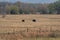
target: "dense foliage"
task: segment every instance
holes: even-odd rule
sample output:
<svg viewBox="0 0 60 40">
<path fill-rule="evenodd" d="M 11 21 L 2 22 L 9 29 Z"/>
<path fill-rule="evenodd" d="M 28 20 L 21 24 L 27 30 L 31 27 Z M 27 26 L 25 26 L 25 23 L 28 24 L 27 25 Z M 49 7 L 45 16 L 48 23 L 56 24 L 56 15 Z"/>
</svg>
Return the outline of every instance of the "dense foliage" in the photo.
<svg viewBox="0 0 60 40">
<path fill-rule="evenodd" d="M 8 14 L 60 14 L 60 0 L 57 1 L 53 3 L 47 4 L 35 4 L 23 3 L 19 2 L 13 3 L 5 3 L 7 4 L 3 3 L 4 4 L 3 7 L 5 4 L 5 8 L 3 10 L 5 9 L 7 11 L 4 11 Z M 1 8 L 1 4 L 0 6 Z M 1 9 L 0 8 L 0 10 L 1 10 Z"/>
</svg>

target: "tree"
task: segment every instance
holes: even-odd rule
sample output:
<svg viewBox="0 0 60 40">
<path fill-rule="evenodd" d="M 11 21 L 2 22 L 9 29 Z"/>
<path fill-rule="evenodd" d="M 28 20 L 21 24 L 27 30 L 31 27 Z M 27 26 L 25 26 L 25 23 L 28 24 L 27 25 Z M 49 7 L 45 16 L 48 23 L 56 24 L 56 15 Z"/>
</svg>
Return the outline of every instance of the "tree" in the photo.
<svg viewBox="0 0 60 40">
<path fill-rule="evenodd" d="M 23 8 L 22 10 L 21 8 L 19 11 L 19 14 L 23 14 L 24 12 Z"/>
<path fill-rule="evenodd" d="M 24 14 L 29 14 L 30 12 L 28 10 L 24 10 Z"/>
<path fill-rule="evenodd" d="M 9 12 L 11 14 L 18 14 L 19 12 L 18 11 L 18 7 L 16 6 L 8 6 L 7 8 L 7 12 Z"/>
<path fill-rule="evenodd" d="M 58 1 L 57 1 L 53 3 L 49 4 L 48 9 L 49 7 L 49 11 L 50 13 L 57 12 L 57 14 L 60 14 L 60 0 Z"/>
<path fill-rule="evenodd" d="M 47 14 L 48 13 L 48 9 L 47 4 L 43 4 L 38 8 L 38 12 L 41 12 L 41 14 Z"/>
<path fill-rule="evenodd" d="M 55 9 L 58 13 L 56 14 L 60 14 L 60 0 L 56 2 L 55 5 Z"/>
<path fill-rule="evenodd" d="M 51 4 L 50 3 L 48 7 L 49 9 L 49 14 L 52 14 L 55 10 L 55 5 L 56 4 L 52 3 Z"/>
</svg>

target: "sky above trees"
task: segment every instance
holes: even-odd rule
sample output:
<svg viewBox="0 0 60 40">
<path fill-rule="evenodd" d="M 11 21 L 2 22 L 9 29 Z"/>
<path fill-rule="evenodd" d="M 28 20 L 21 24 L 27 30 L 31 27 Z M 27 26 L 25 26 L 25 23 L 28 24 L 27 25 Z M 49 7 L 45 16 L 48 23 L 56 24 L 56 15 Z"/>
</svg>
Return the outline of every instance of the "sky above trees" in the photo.
<svg viewBox="0 0 60 40">
<path fill-rule="evenodd" d="M 20 1 L 26 3 L 51 3 L 56 1 L 58 0 L 0 0 L 0 2 L 7 2 L 5 1 L 9 2 L 13 2 Z"/>
</svg>

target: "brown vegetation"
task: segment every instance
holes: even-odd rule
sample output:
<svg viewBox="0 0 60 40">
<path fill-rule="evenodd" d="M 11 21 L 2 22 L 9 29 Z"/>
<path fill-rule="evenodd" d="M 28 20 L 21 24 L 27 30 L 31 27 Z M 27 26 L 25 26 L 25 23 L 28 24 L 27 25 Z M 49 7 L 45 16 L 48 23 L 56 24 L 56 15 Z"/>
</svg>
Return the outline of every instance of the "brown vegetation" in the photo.
<svg viewBox="0 0 60 40">
<path fill-rule="evenodd" d="M 60 36 L 60 15 L 33 15 L 29 14 L 31 15 L 6 15 L 5 19 L 4 17 L 3 19 L 1 14 L 0 17 L 0 38 L 4 40 L 21 40 L 19 39 L 23 40 L 23 38 L 27 38 L 36 37 L 56 37 Z M 34 20 L 35 18 L 36 22 L 31 21 Z M 23 23 L 22 20 L 25 20 Z"/>
</svg>

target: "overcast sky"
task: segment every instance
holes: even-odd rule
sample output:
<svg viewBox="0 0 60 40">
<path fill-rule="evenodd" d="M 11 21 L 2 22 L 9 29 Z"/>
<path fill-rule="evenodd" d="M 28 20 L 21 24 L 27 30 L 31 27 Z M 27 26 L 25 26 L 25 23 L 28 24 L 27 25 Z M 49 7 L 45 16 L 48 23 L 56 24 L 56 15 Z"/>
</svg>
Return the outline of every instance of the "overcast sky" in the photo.
<svg viewBox="0 0 60 40">
<path fill-rule="evenodd" d="M 51 3 L 56 1 L 58 0 L 0 0 L 1 3 L 1 1 L 6 2 L 4 1 L 13 2 L 20 1 L 26 3 Z"/>
</svg>

